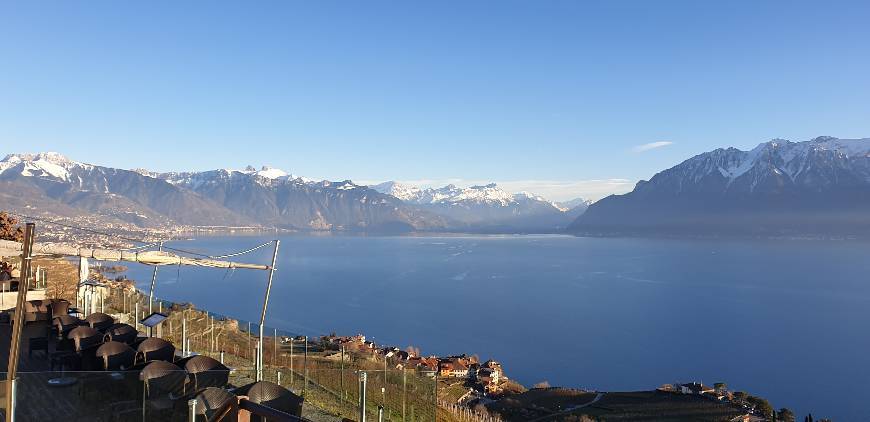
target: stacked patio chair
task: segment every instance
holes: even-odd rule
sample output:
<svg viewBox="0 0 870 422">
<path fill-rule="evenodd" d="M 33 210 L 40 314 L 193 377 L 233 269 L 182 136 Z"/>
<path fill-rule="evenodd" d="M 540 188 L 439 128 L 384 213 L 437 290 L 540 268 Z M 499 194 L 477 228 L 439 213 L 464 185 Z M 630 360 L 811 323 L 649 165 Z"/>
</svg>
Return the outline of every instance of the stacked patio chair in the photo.
<svg viewBox="0 0 870 422">
<path fill-rule="evenodd" d="M 195 397 L 197 401 L 196 406 L 196 422 L 225 422 L 238 420 L 238 398 L 233 394 L 221 388 L 214 387 L 210 387 L 200 391 Z"/>
<path fill-rule="evenodd" d="M 302 413 L 303 398 L 276 384 L 266 381 L 260 381 L 241 388 L 237 392 L 239 395 L 246 396 L 248 401 L 294 416 L 301 417 Z M 265 419 L 255 415 L 250 415 L 250 422 L 265 422 Z"/>
<path fill-rule="evenodd" d="M 209 387 L 217 387 L 222 388 L 226 386 L 228 382 L 230 370 L 218 361 L 210 357 L 202 355 L 196 355 L 185 361 L 184 367 L 190 376 L 191 381 L 194 390 L 200 390 Z"/>
<path fill-rule="evenodd" d="M 48 302 L 40 300 L 25 301 L 25 314 L 24 318 L 25 322 L 43 321 L 49 319 L 49 315 Z"/>
<path fill-rule="evenodd" d="M 105 332 L 106 341 L 115 341 L 124 343 L 130 345 L 134 344 L 138 337 L 138 333 L 136 329 L 128 324 L 119 323 L 111 326 Z"/>
<path fill-rule="evenodd" d="M 49 305 L 51 317 L 52 321 L 53 320 L 58 317 L 63 316 L 68 316 L 69 314 L 70 302 L 66 300 L 62 299 L 51 299 Z"/>
<path fill-rule="evenodd" d="M 103 370 L 111 371 L 124 370 L 133 367 L 135 361 L 136 353 L 128 344 L 115 341 L 109 341 L 99 346 L 96 352 L 97 359 L 101 362 Z"/>
<path fill-rule="evenodd" d="M 97 312 L 89 315 L 85 318 L 85 322 L 93 328 L 98 331 L 103 332 L 115 324 L 114 319 L 110 316 L 106 314 Z"/>
<path fill-rule="evenodd" d="M 146 362 L 158 360 L 170 362 L 173 362 L 175 357 L 175 347 L 169 342 L 160 338 L 152 337 L 144 340 L 137 346 L 137 362 Z"/>
<path fill-rule="evenodd" d="M 70 331 L 67 336 L 73 343 L 75 351 L 81 359 L 81 369 L 86 370 L 93 370 L 96 366 L 96 349 L 103 341 L 103 335 L 99 332 L 92 328 L 87 326 L 79 326 Z"/>
</svg>

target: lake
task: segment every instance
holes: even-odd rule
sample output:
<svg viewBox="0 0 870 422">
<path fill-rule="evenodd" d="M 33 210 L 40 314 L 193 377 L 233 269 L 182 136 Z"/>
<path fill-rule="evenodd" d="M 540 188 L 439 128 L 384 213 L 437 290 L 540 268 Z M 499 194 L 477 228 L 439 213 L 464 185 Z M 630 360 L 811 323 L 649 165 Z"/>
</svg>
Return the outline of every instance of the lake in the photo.
<svg viewBox="0 0 870 422">
<path fill-rule="evenodd" d="M 476 354 L 503 362 L 507 375 L 527 385 L 546 380 L 551 384 L 608 390 L 646 390 L 677 381 L 727 382 L 730 387 L 768 398 L 775 407 L 790 407 L 801 419 L 808 411 L 840 421 L 868 419 L 864 388 L 870 374 L 870 243 L 851 241 L 735 241 L 585 238 L 566 236 L 407 236 L 385 237 L 325 235 L 321 236 L 283 236 L 267 324 L 306 335 L 363 333 L 380 344 L 421 347 L 423 354 Z M 191 301 L 198 307 L 246 320 L 258 321 L 267 276 L 263 271 L 161 267 L 156 296 L 175 301 Z M 272 238 L 256 236 L 214 236 L 170 244 L 176 247 L 214 254 L 245 249 Z M 128 274 L 147 290 L 151 269 L 134 265 Z M 266 247 L 238 260 L 269 263 L 272 251 Z"/>
</svg>

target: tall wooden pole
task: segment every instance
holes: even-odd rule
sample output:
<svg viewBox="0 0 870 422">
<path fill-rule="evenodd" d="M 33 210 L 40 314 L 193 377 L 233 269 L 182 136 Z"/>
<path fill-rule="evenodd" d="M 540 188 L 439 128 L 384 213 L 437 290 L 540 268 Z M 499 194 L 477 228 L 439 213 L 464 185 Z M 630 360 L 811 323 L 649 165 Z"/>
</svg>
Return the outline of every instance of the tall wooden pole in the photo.
<svg viewBox="0 0 870 422">
<path fill-rule="evenodd" d="M 35 231 L 35 224 L 31 223 L 27 223 L 25 227 L 25 234 L 21 258 L 22 268 L 19 279 L 19 284 L 15 311 L 14 316 L 12 336 L 10 343 L 9 358 L 7 372 L 6 410 L 10 421 L 14 416 L 14 405 L 13 386 L 17 373 L 20 351 L 21 337 L 24 324 L 24 305 L 31 276 L 31 269 L 32 253 Z"/>
</svg>

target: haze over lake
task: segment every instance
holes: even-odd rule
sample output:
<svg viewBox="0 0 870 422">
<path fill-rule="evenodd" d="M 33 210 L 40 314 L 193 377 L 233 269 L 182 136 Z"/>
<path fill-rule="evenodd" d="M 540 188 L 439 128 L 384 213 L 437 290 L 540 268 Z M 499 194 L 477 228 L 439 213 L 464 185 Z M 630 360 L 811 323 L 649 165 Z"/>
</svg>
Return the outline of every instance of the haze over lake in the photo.
<svg viewBox="0 0 870 422">
<path fill-rule="evenodd" d="M 503 362 L 507 375 L 527 385 L 546 380 L 551 384 L 607 390 L 646 390 L 677 381 L 727 382 L 732 389 L 745 390 L 769 399 L 776 407 L 789 407 L 801 415 L 808 411 L 840 420 L 858 420 L 865 416 L 863 389 L 870 374 L 867 327 L 870 322 L 869 243 L 853 241 L 737 241 L 585 238 L 568 236 L 383 236 L 283 236 L 267 325 L 306 335 L 363 333 L 381 344 L 421 347 L 423 354 L 474 353 Z M 174 301 L 192 300 L 197 307 L 251 321 L 258 319 L 266 281 L 265 272 L 166 267 L 160 269 L 157 296 Z M 240 250 L 270 240 L 270 236 L 220 236 L 173 243 L 175 247 L 210 253 Z M 129 275 L 145 290 L 150 279 L 150 267 L 132 266 Z M 266 247 L 241 260 L 268 263 L 272 252 Z"/>
</svg>

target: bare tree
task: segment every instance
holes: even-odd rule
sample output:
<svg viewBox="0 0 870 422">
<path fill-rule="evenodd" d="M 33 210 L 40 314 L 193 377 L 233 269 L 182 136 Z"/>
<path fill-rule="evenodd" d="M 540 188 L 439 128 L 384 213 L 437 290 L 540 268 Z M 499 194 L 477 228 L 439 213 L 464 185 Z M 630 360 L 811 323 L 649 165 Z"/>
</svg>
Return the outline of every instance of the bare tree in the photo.
<svg viewBox="0 0 870 422">
<path fill-rule="evenodd" d="M 22 242 L 24 235 L 24 230 L 19 224 L 19 222 L 16 218 L 4 211 L 0 211 L 0 240 L 8 240 Z"/>
</svg>

